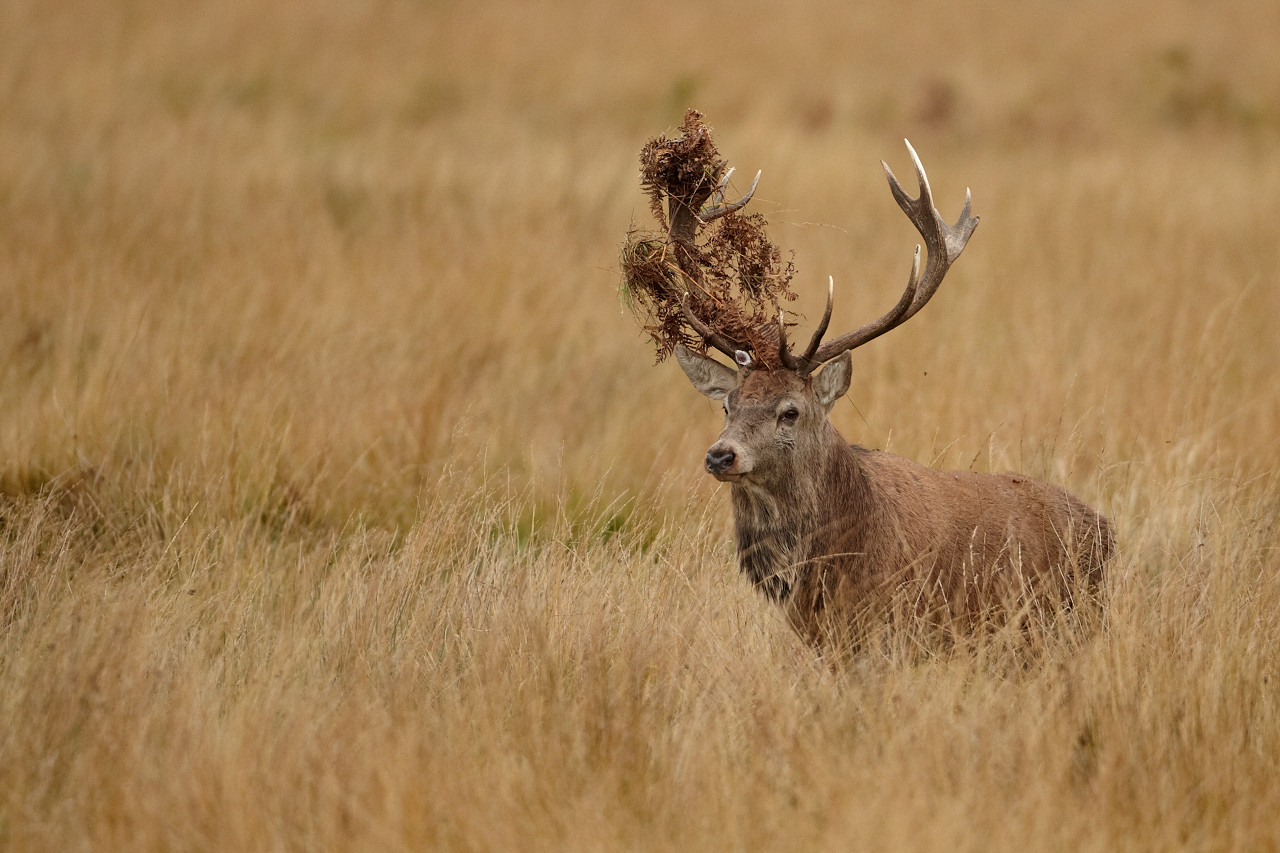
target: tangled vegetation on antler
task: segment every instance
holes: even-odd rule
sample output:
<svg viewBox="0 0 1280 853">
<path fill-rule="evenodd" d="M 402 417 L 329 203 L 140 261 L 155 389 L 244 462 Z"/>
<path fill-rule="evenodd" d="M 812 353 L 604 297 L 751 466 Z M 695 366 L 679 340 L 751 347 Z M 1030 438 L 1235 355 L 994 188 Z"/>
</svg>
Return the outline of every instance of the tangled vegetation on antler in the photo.
<svg viewBox="0 0 1280 853">
<path fill-rule="evenodd" d="M 714 145 L 711 131 L 697 110 L 688 110 L 679 137 L 659 136 L 648 141 L 640 153 L 640 184 L 650 198 L 650 208 L 662 232 L 631 230 L 621 253 L 624 288 L 633 311 L 655 343 L 659 362 L 672 353 L 677 343 L 705 353 L 707 344 L 681 305 L 687 294 L 689 312 L 700 322 L 739 348 L 751 352 L 757 366 L 778 367 L 778 317 L 782 302 L 796 299 L 789 286 L 795 267 L 767 237 L 763 215 L 736 212 L 750 194 L 738 203 L 723 204 L 723 196 L 730 171 Z"/>
</svg>

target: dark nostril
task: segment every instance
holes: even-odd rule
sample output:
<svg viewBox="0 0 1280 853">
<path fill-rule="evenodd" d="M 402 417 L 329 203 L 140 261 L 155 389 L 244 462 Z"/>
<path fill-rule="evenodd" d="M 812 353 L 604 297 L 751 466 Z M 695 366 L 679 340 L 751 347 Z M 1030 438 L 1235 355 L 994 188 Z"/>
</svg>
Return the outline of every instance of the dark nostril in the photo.
<svg viewBox="0 0 1280 853">
<path fill-rule="evenodd" d="M 712 449 L 707 453 L 705 462 L 707 470 L 714 474 L 722 473 L 732 466 L 735 460 L 735 454 L 733 450 L 729 449 L 720 450 Z"/>
</svg>

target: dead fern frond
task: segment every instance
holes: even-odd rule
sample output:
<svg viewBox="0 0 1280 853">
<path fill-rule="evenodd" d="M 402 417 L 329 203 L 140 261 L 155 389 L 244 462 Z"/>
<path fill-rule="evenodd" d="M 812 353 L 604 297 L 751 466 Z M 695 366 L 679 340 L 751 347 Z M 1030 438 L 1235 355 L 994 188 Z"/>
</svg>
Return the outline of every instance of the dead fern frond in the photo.
<svg viewBox="0 0 1280 853">
<path fill-rule="evenodd" d="M 714 145 L 711 131 L 697 110 L 688 110 L 679 137 L 654 137 L 642 148 L 640 181 L 661 232 L 632 229 L 621 251 L 623 286 L 636 317 L 654 342 L 659 362 L 669 356 L 678 343 L 705 354 L 708 343 L 690 322 L 681 301 L 688 295 L 688 310 L 728 345 L 715 345 L 731 355 L 737 348 L 751 353 L 755 367 L 779 367 L 777 319 L 782 302 L 796 299 L 789 287 L 795 267 L 769 239 L 763 215 L 736 213 L 751 193 L 738 203 L 726 205 L 721 202 L 730 171 Z"/>
</svg>

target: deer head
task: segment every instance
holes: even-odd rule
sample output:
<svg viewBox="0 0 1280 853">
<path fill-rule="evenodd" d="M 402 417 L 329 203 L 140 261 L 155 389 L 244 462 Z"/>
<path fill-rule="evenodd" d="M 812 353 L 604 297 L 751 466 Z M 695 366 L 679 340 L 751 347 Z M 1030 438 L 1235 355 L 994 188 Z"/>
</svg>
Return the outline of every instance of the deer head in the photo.
<svg viewBox="0 0 1280 853">
<path fill-rule="evenodd" d="M 706 454 L 706 470 L 723 482 L 764 485 L 794 475 L 793 460 L 813 457 L 823 442 L 835 436 L 827 416 L 835 402 L 848 390 L 851 374 L 851 356 L 847 351 L 834 359 L 815 376 L 803 376 L 792 370 L 736 370 L 681 346 L 674 352 L 682 369 L 701 393 L 723 403 L 727 426 Z"/>
<path fill-rule="evenodd" d="M 928 255 L 922 275 L 920 269 L 920 249 L 917 245 L 908 282 L 896 306 L 879 318 L 823 344 L 832 309 L 834 285 L 830 280 L 825 311 L 807 347 L 797 355 L 788 345 L 783 315 L 777 320 L 777 361 L 782 367 L 772 369 L 701 322 L 685 303 L 686 319 L 711 347 L 735 359 L 736 369 L 680 346 L 675 348 L 676 359 L 694 386 L 703 394 L 724 404 L 727 426 L 705 457 L 706 469 L 718 479 L 745 486 L 768 488 L 797 475 L 797 467 L 816 457 L 824 445 L 841 441 L 827 418 L 832 406 L 848 390 L 851 376 L 851 351 L 909 320 L 931 299 L 979 222 L 970 213 L 971 200 L 968 190 L 963 210 L 955 226 L 947 224 L 936 210 L 923 166 L 909 142 L 907 144 L 921 191 L 916 199 L 907 195 L 887 165 L 883 164 L 893 196 L 921 234 Z M 812 371 L 825 364 L 815 376 Z"/>
</svg>

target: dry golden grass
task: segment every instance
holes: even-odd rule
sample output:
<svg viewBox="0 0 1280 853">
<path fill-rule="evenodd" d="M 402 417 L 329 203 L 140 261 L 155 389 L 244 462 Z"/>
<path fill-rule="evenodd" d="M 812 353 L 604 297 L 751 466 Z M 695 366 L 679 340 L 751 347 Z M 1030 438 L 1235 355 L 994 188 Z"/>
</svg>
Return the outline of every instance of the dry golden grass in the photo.
<svg viewBox="0 0 1280 853">
<path fill-rule="evenodd" d="M 16 850 L 659 849 L 1265 849 L 1280 846 L 1280 382 L 1280 52 L 1280 10 L 1269 2 L 1020 4 L 661 3 L 621 8 L 589 3 L 15 2 L 0 8 L 0 847 Z M 647 216 L 634 176 L 638 148 L 694 104 L 705 111 L 732 163 L 765 173 L 754 207 L 771 215 L 776 240 L 796 249 L 803 309 L 816 314 L 828 272 L 839 284 L 834 328 L 877 314 L 898 296 L 915 236 L 884 188 L 878 157 L 905 171 L 904 135 L 917 144 L 948 216 L 971 185 L 983 224 L 935 302 L 907 327 L 857 353 L 854 389 L 833 415 L 847 437 L 940 466 L 1019 470 L 1064 484 L 1115 518 L 1121 537 L 1102 628 L 1046 622 L 1026 645 L 998 634 L 940 652 L 902 631 L 838 674 L 816 661 L 734 569 L 726 497 L 698 469 L 719 420 L 673 366 L 651 367 L 652 351 L 617 301 L 617 251 L 629 221 Z"/>
</svg>

